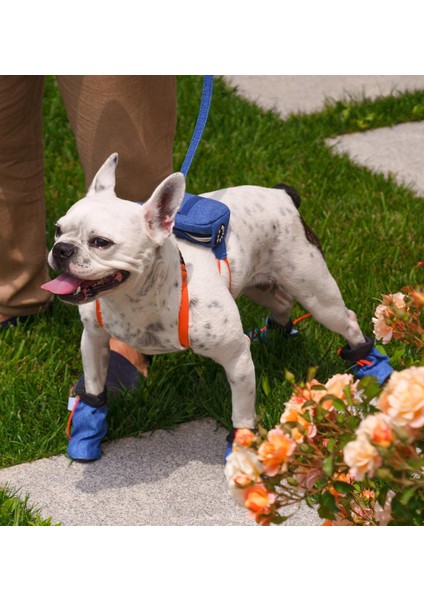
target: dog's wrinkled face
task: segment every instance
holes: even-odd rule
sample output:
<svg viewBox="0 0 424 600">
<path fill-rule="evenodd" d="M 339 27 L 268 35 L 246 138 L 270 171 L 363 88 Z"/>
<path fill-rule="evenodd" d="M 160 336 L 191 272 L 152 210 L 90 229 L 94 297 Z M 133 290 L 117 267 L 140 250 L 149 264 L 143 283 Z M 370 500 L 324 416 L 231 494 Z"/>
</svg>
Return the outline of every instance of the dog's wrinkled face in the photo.
<svg viewBox="0 0 424 600">
<path fill-rule="evenodd" d="M 117 155 L 113 154 L 104 164 L 95 177 L 88 191 L 87 196 L 78 202 L 57 222 L 55 243 L 49 254 L 49 263 L 53 270 L 63 273 L 57 278 L 43 285 L 43 288 L 57 295 L 63 301 L 75 304 L 84 304 L 123 285 L 129 285 L 131 279 L 140 280 L 152 260 L 156 247 L 164 242 L 171 234 L 175 216 L 184 195 L 184 177 L 179 173 L 170 176 L 156 189 L 151 198 L 143 205 L 117 198 L 114 191 Z"/>
</svg>

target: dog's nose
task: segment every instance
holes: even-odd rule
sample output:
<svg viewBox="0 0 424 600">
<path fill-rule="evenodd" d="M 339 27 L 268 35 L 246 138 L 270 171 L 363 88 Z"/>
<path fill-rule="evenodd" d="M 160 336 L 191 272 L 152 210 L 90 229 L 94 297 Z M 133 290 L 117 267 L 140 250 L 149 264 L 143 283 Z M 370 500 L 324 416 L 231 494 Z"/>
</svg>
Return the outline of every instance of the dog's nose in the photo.
<svg viewBox="0 0 424 600">
<path fill-rule="evenodd" d="M 67 243 L 63 242 L 59 242 L 54 245 L 52 253 L 55 260 L 59 262 L 70 259 L 74 255 L 76 251 L 76 247 L 72 244 Z"/>
</svg>

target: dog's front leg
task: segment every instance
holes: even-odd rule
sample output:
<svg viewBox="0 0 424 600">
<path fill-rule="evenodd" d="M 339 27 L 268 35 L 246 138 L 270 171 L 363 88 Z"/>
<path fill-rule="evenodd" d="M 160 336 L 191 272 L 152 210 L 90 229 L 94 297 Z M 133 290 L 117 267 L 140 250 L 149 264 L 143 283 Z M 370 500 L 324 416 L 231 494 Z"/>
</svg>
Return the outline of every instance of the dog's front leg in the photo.
<svg viewBox="0 0 424 600">
<path fill-rule="evenodd" d="M 198 353 L 209 357 L 224 368 L 231 389 L 232 399 L 232 422 L 234 429 L 241 428 L 255 428 L 257 420 L 255 407 L 256 403 L 256 390 L 255 371 L 250 350 L 250 340 L 244 335 L 240 321 L 238 333 L 235 328 L 230 332 L 226 331 L 226 340 L 221 339 L 213 348 L 199 350 Z"/>
<path fill-rule="evenodd" d="M 68 455 L 73 459 L 80 462 L 87 462 L 97 460 L 102 456 L 101 442 L 107 432 L 107 415 L 106 392 L 105 386 L 109 359 L 109 334 L 99 327 L 95 326 L 90 332 L 85 327 L 81 341 L 81 348 L 84 372 L 84 380 L 79 382 L 76 387 L 76 393 L 80 399 L 74 410 L 72 420 L 72 431 L 67 450 Z"/>
<path fill-rule="evenodd" d="M 99 396 L 104 392 L 110 355 L 110 349 L 109 345 L 110 335 L 103 329 L 99 328 L 94 332 L 84 329 L 81 340 L 81 350 L 84 374 L 85 388 L 86 393 L 95 396 Z"/>
<path fill-rule="evenodd" d="M 256 390 L 255 371 L 250 350 L 250 340 L 244 336 L 237 351 L 231 354 L 225 352 L 223 364 L 232 393 L 232 424 L 235 429 L 242 428 L 255 429 L 257 420 L 256 413 Z"/>
</svg>

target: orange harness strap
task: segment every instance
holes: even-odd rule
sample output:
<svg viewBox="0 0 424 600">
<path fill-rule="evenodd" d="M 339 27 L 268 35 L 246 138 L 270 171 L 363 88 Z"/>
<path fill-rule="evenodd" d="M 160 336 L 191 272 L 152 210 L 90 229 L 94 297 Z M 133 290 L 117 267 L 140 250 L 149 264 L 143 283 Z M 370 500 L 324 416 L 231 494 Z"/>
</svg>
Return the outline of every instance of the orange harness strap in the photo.
<svg viewBox="0 0 424 600">
<path fill-rule="evenodd" d="M 180 261 L 182 281 L 181 296 L 179 315 L 179 321 L 178 328 L 180 344 L 186 348 L 190 347 L 189 334 L 189 300 L 187 280 L 187 273 L 183 257 L 180 252 Z"/>
<path fill-rule="evenodd" d="M 226 264 L 228 271 L 229 279 L 229 283 L 228 286 L 230 291 L 231 289 L 232 282 L 231 275 L 231 270 L 228 258 L 223 258 L 225 259 L 217 259 L 217 263 L 219 272 L 221 275 L 221 260 Z"/>
</svg>

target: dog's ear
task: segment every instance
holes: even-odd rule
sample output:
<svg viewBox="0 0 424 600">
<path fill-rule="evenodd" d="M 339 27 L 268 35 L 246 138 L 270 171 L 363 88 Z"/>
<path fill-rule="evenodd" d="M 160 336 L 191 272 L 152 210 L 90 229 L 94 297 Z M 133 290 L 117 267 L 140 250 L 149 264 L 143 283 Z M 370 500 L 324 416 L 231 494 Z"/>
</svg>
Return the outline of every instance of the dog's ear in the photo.
<svg viewBox="0 0 424 600">
<path fill-rule="evenodd" d="M 144 218 L 148 234 L 153 240 L 160 243 L 165 238 L 171 235 L 174 224 L 175 217 L 184 197 L 185 189 L 185 178 L 182 173 L 178 172 L 166 178 L 156 189 L 149 200 L 143 206 Z"/>
<path fill-rule="evenodd" d="M 87 196 L 92 196 L 103 191 L 107 191 L 115 194 L 115 186 L 116 182 L 115 173 L 118 160 L 118 153 L 113 153 L 103 164 L 95 176 L 87 192 Z"/>
</svg>

